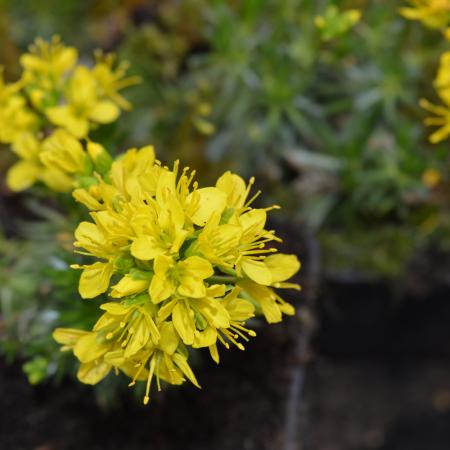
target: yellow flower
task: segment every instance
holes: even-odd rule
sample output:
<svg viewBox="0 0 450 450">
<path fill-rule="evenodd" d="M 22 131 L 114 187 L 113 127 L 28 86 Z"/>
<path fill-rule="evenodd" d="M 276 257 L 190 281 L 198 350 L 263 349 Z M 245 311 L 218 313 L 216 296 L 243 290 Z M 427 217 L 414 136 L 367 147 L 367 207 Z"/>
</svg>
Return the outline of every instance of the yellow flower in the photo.
<svg viewBox="0 0 450 450">
<path fill-rule="evenodd" d="M 450 107 L 446 106 L 442 106 L 433 104 L 425 99 L 421 99 L 419 104 L 423 108 L 434 115 L 434 117 L 430 117 L 425 119 L 424 124 L 430 126 L 437 126 L 440 128 L 429 136 L 429 141 L 434 144 L 438 143 L 446 139 L 450 134 Z"/>
<path fill-rule="evenodd" d="M 24 132 L 18 136 L 13 144 L 12 149 L 21 159 L 9 169 L 7 176 L 7 183 L 10 189 L 14 191 L 21 191 L 27 189 L 37 181 L 41 181 L 48 185 L 52 190 L 63 192 L 70 191 L 73 185 L 73 179 L 62 170 L 52 165 L 48 167 L 44 166 L 41 160 L 43 145 L 35 135 L 29 132 Z"/>
<path fill-rule="evenodd" d="M 441 56 L 440 63 L 436 77 L 434 81 L 434 86 L 439 95 L 446 105 L 450 105 L 450 52 L 444 52 Z"/>
<path fill-rule="evenodd" d="M 83 383 L 92 385 L 96 384 L 106 377 L 112 368 L 111 364 L 106 363 L 103 359 L 104 354 L 111 349 L 109 344 L 102 344 L 97 341 L 95 333 L 74 329 L 70 329 L 56 328 L 53 333 L 53 337 L 57 343 L 64 345 L 61 350 L 65 351 L 69 350 L 73 350 L 81 364 L 77 374 L 78 379 Z"/>
<path fill-rule="evenodd" d="M 197 256 L 189 257 L 182 261 L 176 262 L 170 257 L 161 254 L 156 257 L 153 268 L 154 274 L 150 286 L 150 295 L 153 302 L 158 303 L 168 298 L 176 293 L 180 296 L 191 298 L 199 298 L 206 296 L 206 289 L 203 280 L 213 275 L 214 271 L 210 263 L 206 260 Z"/>
<path fill-rule="evenodd" d="M 314 22 L 315 26 L 320 30 L 321 36 L 324 41 L 327 41 L 345 34 L 349 30 L 357 23 L 358 23 L 361 17 L 361 11 L 354 9 L 344 11 L 340 11 L 335 5 L 329 5 L 325 11 L 324 15 L 315 17 Z"/>
<path fill-rule="evenodd" d="M 87 68 L 82 66 L 77 66 L 72 76 L 69 81 L 65 94 L 67 104 L 51 107 L 45 110 L 47 116 L 52 123 L 65 129 L 78 138 L 83 138 L 88 134 L 90 127 L 90 122 L 104 124 L 112 122 L 118 118 L 120 111 L 117 105 L 112 101 L 103 99 L 99 94 L 95 78 L 91 71 Z"/>
<path fill-rule="evenodd" d="M 73 174 L 77 173 L 80 174 L 86 170 L 86 165 L 88 162 L 88 158 L 80 142 L 65 130 L 58 129 L 43 142 L 40 158 L 43 164 L 49 168 L 56 168 L 66 173 Z"/>
<path fill-rule="evenodd" d="M 99 87 L 100 95 L 108 98 L 112 100 L 121 108 L 125 110 L 130 110 L 132 106 L 119 92 L 121 90 L 127 87 L 141 83 L 141 79 L 137 76 L 126 77 L 126 73 L 129 67 L 128 63 L 124 61 L 121 61 L 114 70 L 113 68 L 116 59 L 116 55 L 111 53 L 105 54 L 99 51 L 95 53 L 97 61 L 93 69 L 92 73 L 97 82 Z"/>
<path fill-rule="evenodd" d="M 26 100 L 19 92 L 22 87 L 20 83 L 15 83 L 9 84 L 5 83 L 3 76 L 3 68 L 0 66 L 0 143 L 12 143 L 24 132 L 32 132 L 36 129 L 38 121 L 36 116 L 27 108 Z"/>
<path fill-rule="evenodd" d="M 435 169 L 431 168 L 429 168 L 424 171 L 421 178 L 423 183 L 427 188 L 432 189 L 438 185 L 441 181 L 442 177 L 439 171 Z"/>
<path fill-rule="evenodd" d="M 22 54 L 20 62 L 24 70 L 24 82 L 27 84 L 36 84 L 45 89 L 52 89 L 56 83 L 62 84 L 64 75 L 75 66 L 78 57 L 77 50 L 73 47 L 68 47 L 63 44 L 58 36 L 54 36 L 49 43 L 38 37 L 29 48 L 29 53 Z M 48 83 L 48 85 L 42 85 L 42 83 Z"/>
<path fill-rule="evenodd" d="M 213 337 L 213 342 L 217 339 L 217 329 L 230 327 L 230 316 L 222 302 L 217 300 L 225 295 L 225 285 L 212 285 L 206 289 L 205 294 L 202 298 L 184 298 L 180 296 L 176 296 L 172 298 L 162 306 L 158 313 L 158 318 L 160 321 L 167 320 L 170 316 L 174 326 L 178 334 L 185 344 L 191 345 L 195 342 L 197 347 L 202 347 L 212 345 L 212 342 L 205 340 L 206 336 L 201 336 L 200 332 L 205 330 L 208 325 L 215 333 Z"/>
<path fill-rule="evenodd" d="M 400 9 L 400 13 L 406 18 L 412 20 L 419 20 L 425 25 L 431 28 L 444 28 L 450 21 L 450 0 L 408 0 L 412 7 L 404 7 Z"/>
<path fill-rule="evenodd" d="M 81 363 L 78 373 L 79 380 L 88 384 L 96 384 L 108 374 L 113 367 L 123 372 L 132 378 L 131 387 L 138 380 L 147 380 L 147 384 L 144 403 L 148 403 L 152 379 L 156 375 L 158 388 L 160 390 L 160 379 L 172 384 L 182 384 L 186 376 L 195 386 L 200 387 L 187 361 L 187 357 L 180 346 L 179 338 L 174 329 L 173 324 L 164 321 L 158 328 L 154 320 L 155 310 L 151 302 L 146 302 L 138 299 L 134 304 L 105 303 L 101 307 L 105 312 L 99 319 L 91 332 L 71 329 L 56 329 L 53 334 L 56 341 L 63 345 L 62 350 L 71 350 Z"/>
<path fill-rule="evenodd" d="M 438 130 L 431 134 L 429 138 L 430 142 L 434 143 L 438 143 L 447 138 L 450 134 L 450 78 L 449 74 L 450 68 L 450 52 L 444 52 L 441 56 L 438 72 L 434 81 L 434 86 L 440 98 L 442 99 L 444 106 L 433 104 L 427 100 L 423 99 L 419 102 L 421 107 L 435 115 L 434 117 L 425 118 L 425 124 L 431 126 L 439 126 Z"/>
<path fill-rule="evenodd" d="M 216 342 L 218 339 L 228 350 L 229 346 L 229 341 L 241 350 L 245 349 L 242 343 L 238 342 L 239 337 L 248 342 L 248 336 L 254 337 L 257 334 L 252 330 L 248 329 L 244 325 L 246 321 L 254 316 L 254 307 L 252 303 L 239 297 L 241 290 L 239 287 L 235 287 L 229 294 L 224 297 L 221 303 L 227 314 L 225 322 L 221 323 L 216 320 L 215 315 L 211 318 L 211 314 L 197 316 L 197 327 L 204 328 L 196 332 L 193 346 L 194 348 L 209 347 L 211 357 L 217 363 L 219 363 L 219 355 Z M 203 325 L 200 319 L 205 319 Z"/>
</svg>

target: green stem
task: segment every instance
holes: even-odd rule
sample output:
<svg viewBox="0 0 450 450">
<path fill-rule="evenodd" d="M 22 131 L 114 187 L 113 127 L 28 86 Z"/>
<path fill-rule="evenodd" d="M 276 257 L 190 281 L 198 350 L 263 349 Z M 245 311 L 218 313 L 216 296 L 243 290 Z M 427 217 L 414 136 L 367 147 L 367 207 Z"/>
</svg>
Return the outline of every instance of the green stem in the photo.
<svg viewBox="0 0 450 450">
<path fill-rule="evenodd" d="M 233 276 L 219 275 L 214 275 L 205 280 L 210 283 L 223 284 L 234 284 L 237 282 L 238 278 Z"/>
</svg>

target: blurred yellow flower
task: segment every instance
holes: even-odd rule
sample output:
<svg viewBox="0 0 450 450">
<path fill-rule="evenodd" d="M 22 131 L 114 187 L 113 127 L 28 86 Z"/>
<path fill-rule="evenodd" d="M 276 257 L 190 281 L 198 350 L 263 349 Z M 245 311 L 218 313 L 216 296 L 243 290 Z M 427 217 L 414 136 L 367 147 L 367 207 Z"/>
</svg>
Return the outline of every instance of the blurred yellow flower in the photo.
<svg viewBox="0 0 450 450">
<path fill-rule="evenodd" d="M 400 13 L 406 18 L 412 20 L 419 20 L 425 25 L 431 28 L 444 28 L 450 23 L 450 0 L 409 0 L 411 7 L 404 7 L 400 8 Z"/>
<path fill-rule="evenodd" d="M 326 41 L 336 38 L 344 34 L 351 29 L 354 25 L 360 21 L 361 17 L 361 11 L 356 9 L 341 11 L 334 5 L 329 5 L 322 16 L 316 16 L 314 20 L 314 24 L 320 32 L 321 38 Z"/>
<path fill-rule="evenodd" d="M 438 185 L 441 182 L 442 178 L 441 174 L 438 170 L 431 168 L 429 168 L 424 171 L 421 178 L 424 185 L 430 189 L 432 189 Z"/>
<path fill-rule="evenodd" d="M 120 113 L 119 107 L 113 101 L 103 99 L 99 94 L 95 78 L 92 72 L 87 68 L 79 65 L 75 70 L 68 84 L 65 94 L 67 104 L 55 106 L 46 109 L 46 114 L 51 122 L 64 128 L 78 138 L 83 138 L 88 134 L 90 127 L 90 121 L 103 124 L 112 122 L 116 120 Z"/>
<path fill-rule="evenodd" d="M 20 83 L 5 83 L 3 76 L 3 68 L 0 66 L 0 143 L 12 143 L 23 131 L 32 131 L 37 128 L 38 120 L 37 116 L 28 108 L 26 100 L 20 93 L 22 86 Z"/>
<path fill-rule="evenodd" d="M 428 126 L 439 126 L 438 130 L 433 133 L 429 136 L 429 141 L 434 144 L 438 143 L 446 139 L 450 134 L 450 108 L 447 106 L 441 106 L 433 104 L 425 99 L 421 99 L 419 104 L 423 108 L 434 115 L 433 117 L 429 117 L 425 119 L 424 123 Z"/>
<path fill-rule="evenodd" d="M 124 98 L 119 92 L 121 90 L 127 87 L 141 83 L 140 77 L 134 76 L 126 77 L 126 73 L 129 67 L 128 62 L 124 61 L 120 62 L 114 69 L 114 65 L 116 60 L 116 55 L 111 53 L 104 54 L 102 51 L 97 51 L 95 55 L 96 57 L 96 63 L 92 71 L 93 76 L 97 82 L 100 96 L 103 96 L 113 101 L 121 108 L 125 110 L 130 110 L 132 107 L 131 103 Z"/>
</svg>

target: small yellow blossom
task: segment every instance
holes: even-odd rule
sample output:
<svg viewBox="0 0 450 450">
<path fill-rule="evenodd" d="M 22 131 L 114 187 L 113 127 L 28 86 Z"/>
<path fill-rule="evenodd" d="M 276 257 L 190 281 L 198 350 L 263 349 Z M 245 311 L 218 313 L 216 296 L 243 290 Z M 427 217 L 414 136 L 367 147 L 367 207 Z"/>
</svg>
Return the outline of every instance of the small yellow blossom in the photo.
<svg viewBox="0 0 450 450">
<path fill-rule="evenodd" d="M 79 65 L 75 70 L 69 82 L 65 95 L 68 104 L 54 106 L 46 109 L 46 113 L 51 122 L 64 128 L 78 138 L 84 137 L 88 134 L 90 126 L 90 122 L 104 124 L 112 122 L 116 120 L 120 113 L 119 107 L 112 101 L 103 99 L 99 95 L 95 78 L 92 72 L 87 68 Z"/>
<path fill-rule="evenodd" d="M 438 130 L 433 133 L 429 136 L 429 141 L 434 144 L 436 144 L 444 140 L 450 136 L 450 106 L 442 106 L 433 104 L 425 99 L 421 99 L 419 103 L 421 107 L 434 115 L 434 117 L 429 117 L 425 119 L 424 123 L 428 126 L 439 126 Z"/>
<path fill-rule="evenodd" d="M 442 54 L 440 58 L 440 62 L 437 74 L 433 84 L 440 97 L 446 104 L 446 105 L 450 105 L 450 52 L 447 51 Z"/>
<path fill-rule="evenodd" d="M 441 182 L 442 178 L 441 174 L 438 170 L 431 168 L 429 168 L 423 172 L 421 179 L 422 179 L 422 182 L 427 188 L 432 189 L 438 185 Z"/>
<path fill-rule="evenodd" d="M 40 154 L 40 159 L 46 167 L 53 167 L 67 173 L 82 173 L 85 171 L 88 160 L 88 156 L 84 150 L 80 142 L 76 139 L 71 134 L 64 130 L 56 130 L 53 134 L 44 141 L 42 151 Z"/>
<path fill-rule="evenodd" d="M 132 106 L 119 92 L 120 90 L 133 85 L 139 84 L 141 80 L 140 77 L 136 76 L 126 77 L 126 73 L 129 67 L 128 62 L 124 61 L 120 62 L 114 69 L 116 55 L 111 53 L 105 54 L 100 51 L 96 51 L 96 64 L 93 69 L 92 73 L 97 82 L 100 94 L 105 97 L 113 101 L 121 108 L 125 110 L 130 110 Z"/>
<path fill-rule="evenodd" d="M 437 29 L 446 27 L 450 21 L 450 0 L 409 0 L 411 7 L 404 7 L 400 9 L 400 13 L 406 18 L 412 20 L 418 20 L 428 27 Z"/>
<path fill-rule="evenodd" d="M 20 93 L 21 83 L 5 83 L 3 76 L 3 68 L 0 66 L 0 143 L 12 143 L 22 133 L 26 131 L 32 131 L 37 128 L 38 120 L 36 115 L 27 107 L 26 100 Z"/>
<path fill-rule="evenodd" d="M 20 60 L 23 70 L 22 81 L 33 105 L 40 110 L 53 105 L 57 102 L 59 93 L 64 87 L 69 71 L 73 69 L 77 61 L 78 56 L 77 51 L 74 47 L 66 47 L 60 40 L 56 35 L 49 43 L 39 37 L 29 49 L 29 53 L 22 54 Z"/>
<path fill-rule="evenodd" d="M 314 22 L 315 26 L 320 30 L 321 38 L 326 41 L 336 38 L 344 34 L 351 29 L 354 25 L 360 21 L 361 15 L 361 11 L 356 9 L 341 11 L 334 5 L 329 5 L 325 11 L 324 15 L 315 17 Z"/>
</svg>

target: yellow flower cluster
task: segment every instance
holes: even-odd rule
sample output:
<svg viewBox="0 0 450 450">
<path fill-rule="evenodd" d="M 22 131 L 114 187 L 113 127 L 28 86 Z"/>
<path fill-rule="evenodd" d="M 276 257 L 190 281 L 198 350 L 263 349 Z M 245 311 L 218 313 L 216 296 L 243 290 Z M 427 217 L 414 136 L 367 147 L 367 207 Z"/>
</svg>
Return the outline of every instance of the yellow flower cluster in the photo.
<svg viewBox="0 0 450 450">
<path fill-rule="evenodd" d="M 122 63 L 115 66 L 115 56 L 97 53 L 96 64 L 91 68 L 77 63 L 78 54 L 75 48 L 64 46 L 56 36 L 50 43 L 38 38 L 30 48 L 29 52 L 21 56 L 22 75 L 18 82 L 7 84 L 0 78 L 0 142 L 10 144 L 20 159 L 18 163 L 11 168 L 7 178 L 8 186 L 16 192 L 27 188 L 37 181 L 42 181 L 52 189 L 59 191 L 69 191 L 73 188 L 74 175 L 86 175 L 85 155 L 81 156 L 81 145 L 78 141 L 87 138 L 89 132 L 100 124 L 111 123 L 118 118 L 121 109 L 128 109 L 132 106 L 120 95 L 119 90 L 138 82 L 137 77 L 126 77 L 127 63 Z M 56 147 L 65 150 L 59 155 Z M 59 164 L 53 164 L 56 158 Z M 64 142 L 70 144 L 66 148 Z M 70 157 L 66 164 L 66 157 Z"/>
<path fill-rule="evenodd" d="M 440 64 L 437 75 L 434 81 L 434 86 L 438 95 L 442 101 L 444 105 L 436 105 L 425 99 L 420 100 L 420 105 L 425 109 L 434 115 L 434 117 L 430 117 L 424 120 L 426 125 L 439 127 L 438 130 L 431 134 L 429 138 L 430 142 L 435 144 L 444 140 L 450 136 L 450 52 L 446 52 L 441 55 Z"/>
<path fill-rule="evenodd" d="M 404 7 L 400 9 L 401 14 L 405 17 L 411 20 L 418 20 L 428 27 L 438 29 L 442 29 L 448 26 L 450 22 L 450 0 L 409 0 L 411 7 Z"/>
<path fill-rule="evenodd" d="M 93 298 L 109 290 L 111 301 L 102 305 L 103 313 L 91 331 L 57 329 L 54 334 L 55 339 L 73 352 L 81 363 L 78 376 L 83 383 L 96 384 L 112 370 L 121 371 L 130 377 L 132 386 L 137 380 L 147 380 L 144 404 L 149 401 L 150 390 L 154 377 L 160 390 L 160 380 L 177 385 L 186 379 L 199 386 L 188 362 L 188 348 L 207 348 L 214 361 L 219 362 L 218 344 L 244 349 L 242 342 L 256 335 L 245 322 L 259 313 L 270 323 L 281 322 L 283 314 L 294 315 L 294 308 L 280 297 L 274 288 L 290 288 L 299 289 L 299 285 L 285 282 L 299 270 L 300 264 L 296 256 L 278 253 L 270 244 L 281 241 L 274 232 L 266 229 L 267 212 L 273 208 L 255 208 L 251 206 L 258 193 L 250 197 L 253 179 L 247 184 L 238 176 L 229 172 L 220 177 L 213 187 L 199 188 L 194 179 L 195 173 L 187 168 L 181 171 L 177 162 L 172 170 L 156 161 L 152 146 L 132 149 L 112 164 L 110 172 L 89 187 L 76 189 L 73 196 L 90 210 L 92 221 L 80 223 L 75 233 L 75 246 L 82 254 L 94 256 L 98 260 L 90 264 L 74 267 L 82 270 L 79 288 L 82 298 Z"/>
</svg>

